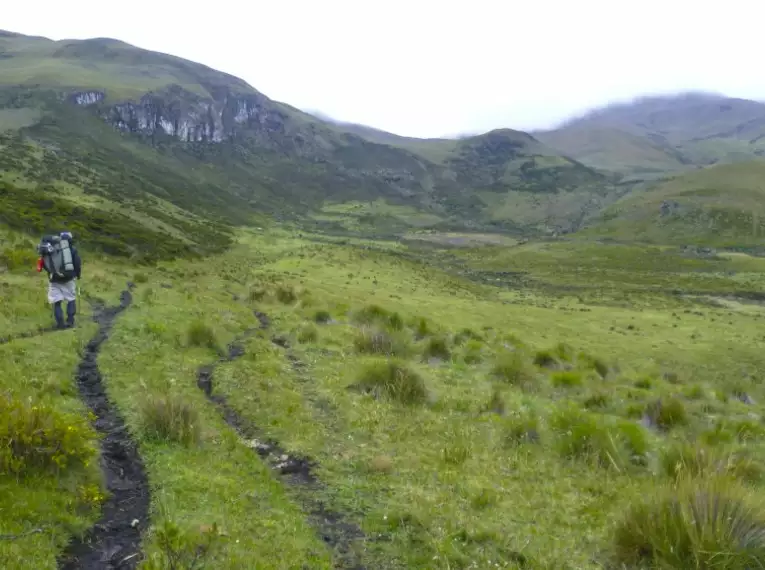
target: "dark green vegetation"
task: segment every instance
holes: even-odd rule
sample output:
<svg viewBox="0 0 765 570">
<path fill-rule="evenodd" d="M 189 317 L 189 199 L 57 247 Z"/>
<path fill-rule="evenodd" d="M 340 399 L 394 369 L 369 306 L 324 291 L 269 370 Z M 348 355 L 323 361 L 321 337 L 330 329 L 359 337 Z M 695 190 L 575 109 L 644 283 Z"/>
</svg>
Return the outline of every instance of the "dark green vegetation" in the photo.
<svg viewBox="0 0 765 570">
<path fill-rule="evenodd" d="M 601 174 L 559 154 L 525 133 L 504 129 L 460 141 L 392 138 L 388 141 L 371 140 L 270 99 L 237 78 L 179 58 L 142 50 L 115 40 L 55 41 L 4 33 L 0 37 L 0 119 L 1 171 L 17 186 L 45 184 L 45 191 L 72 192 L 91 207 L 117 208 L 134 223 L 193 242 L 197 248 L 216 247 L 227 240 L 222 227 L 207 227 L 207 220 L 230 224 L 259 223 L 261 213 L 303 218 L 308 225 L 343 231 L 343 221 L 305 216 L 336 204 L 381 200 L 392 208 L 406 208 L 409 220 L 390 211 L 374 212 L 364 221 L 388 233 L 424 223 L 432 227 L 462 227 L 467 223 L 516 231 L 546 230 L 550 227 L 569 228 L 604 201 L 611 181 Z M 549 215 L 559 202 L 565 210 L 564 215 Z"/>
</svg>

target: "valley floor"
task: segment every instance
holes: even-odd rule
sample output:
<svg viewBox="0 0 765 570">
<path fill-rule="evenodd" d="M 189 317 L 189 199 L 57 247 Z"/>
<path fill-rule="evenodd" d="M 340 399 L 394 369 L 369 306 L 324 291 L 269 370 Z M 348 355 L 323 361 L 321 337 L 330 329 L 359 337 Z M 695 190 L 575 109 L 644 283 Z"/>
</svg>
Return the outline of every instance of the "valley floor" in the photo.
<svg viewBox="0 0 765 570">
<path fill-rule="evenodd" d="M 115 318 L 96 360 L 109 403 L 128 427 L 116 445 L 135 446 L 147 479 L 147 512 L 109 533 L 109 540 L 131 531 L 143 538 L 139 548 L 124 540 L 108 555 L 128 568 L 191 568 L 195 556 L 215 569 L 264 568 L 533 568 L 710 567 L 686 540 L 684 555 L 664 544 L 674 538 L 632 508 L 689 484 L 704 485 L 724 474 L 725 492 L 751 505 L 765 477 L 763 396 L 760 374 L 765 308 L 756 302 L 765 261 L 744 256 L 694 257 L 675 249 L 568 241 L 442 249 L 323 238 L 276 229 L 245 234 L 229 253 L 199 262 L 181 261 L 140 269 L 104 259 L 85 259 L 78 326 L 75 330 L 50 333 L 43 276 L 21 269 L 0 274 L 0 442 L 0 568 L 61 568 L 69 540 L 87 532 L 121 491 L 113 479 L 108 493 L 97 453 L 101 428 L 76 381 L 77 366 L 100 327 L 89 318 L 117 304 L 129 281 L 132 303 Z M 765 511 L 751 509 L 759 528 L 765 528 Z"/>
</svg>

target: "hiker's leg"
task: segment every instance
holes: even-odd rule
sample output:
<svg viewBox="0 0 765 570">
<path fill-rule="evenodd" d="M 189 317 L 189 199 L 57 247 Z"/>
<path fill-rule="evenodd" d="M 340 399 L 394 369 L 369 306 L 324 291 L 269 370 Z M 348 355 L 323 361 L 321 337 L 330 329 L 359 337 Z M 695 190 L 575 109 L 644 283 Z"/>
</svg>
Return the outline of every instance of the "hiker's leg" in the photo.
<svg viewBox="0 0 765 570">
<path fill-rule="evenodd" d="M 74 319 L 76 312 L 76 301 L 72 300 L 67 303 L 67 325 L 70 327 L 74 326 Z"/>
<path fill-rule="evenodd" d="M 61 305 L 61 301 L 57 301 L 53 304 L 54 310 L 54 315 L 56 322 L 57 328 L 64 328 L 65 325 L 64 320 L 63 311 Z"/>
</svg>

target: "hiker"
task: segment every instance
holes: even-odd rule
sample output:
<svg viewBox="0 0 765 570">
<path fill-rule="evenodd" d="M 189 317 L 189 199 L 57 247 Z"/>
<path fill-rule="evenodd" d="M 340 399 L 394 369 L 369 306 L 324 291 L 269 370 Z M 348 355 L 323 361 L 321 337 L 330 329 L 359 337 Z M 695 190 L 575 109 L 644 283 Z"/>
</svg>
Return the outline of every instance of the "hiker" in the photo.
<svg viewBox="0 0 765 570">
<path fill-rule="evenodd" d="M 45 269 L 49 277 L 48 302 L 53 305 L 54 318 L 58 329 L 74 327 L 74 319 L 76 312 L 76 280 L 80 279 L 81 273 L 81 260 L 77 251 L 73 244 L 73 235 L 69 232 L 62 232 L 58 235 L 47 235 L 42 238 L 38 248 L 40 257 L 37 264 L 37 271 L 40 272 Z M 66 313 L 67 317 L 65 323 L 62 308 L 62 301 L 67 301 Z"/>
</svg>

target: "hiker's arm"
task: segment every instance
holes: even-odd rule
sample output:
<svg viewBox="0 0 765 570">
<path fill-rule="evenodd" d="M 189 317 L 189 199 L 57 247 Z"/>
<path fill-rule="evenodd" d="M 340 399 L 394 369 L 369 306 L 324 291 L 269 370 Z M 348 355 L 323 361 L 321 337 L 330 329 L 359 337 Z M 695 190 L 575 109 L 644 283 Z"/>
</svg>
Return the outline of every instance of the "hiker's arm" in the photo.
<svg viewBox="0 0 765 570">
<path fill-rule="evenodd" d="M 75 270 L 75 274 L 78 280 L 81 278 L 81 259 L 77 250 L 75 248 L 72 256 Z"/>
</svg>

